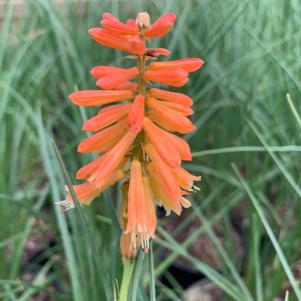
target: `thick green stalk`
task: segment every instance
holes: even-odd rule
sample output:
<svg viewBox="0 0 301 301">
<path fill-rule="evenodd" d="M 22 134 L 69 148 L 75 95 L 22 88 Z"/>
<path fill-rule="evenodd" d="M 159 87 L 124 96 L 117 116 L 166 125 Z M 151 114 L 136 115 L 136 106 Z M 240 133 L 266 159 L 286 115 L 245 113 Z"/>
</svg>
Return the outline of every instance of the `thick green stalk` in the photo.
<svg viewBox="0 0 301 301">
<path fill-rule="evenodd" d="M 135 263 L 134 261 L 127 258 L 124 258 L 123 261 L 123 273 L 120 291 L 119 298 L 119 300 L 117 301 L 128 301 L 128 296 L 129 288 Z"/>
</svg>

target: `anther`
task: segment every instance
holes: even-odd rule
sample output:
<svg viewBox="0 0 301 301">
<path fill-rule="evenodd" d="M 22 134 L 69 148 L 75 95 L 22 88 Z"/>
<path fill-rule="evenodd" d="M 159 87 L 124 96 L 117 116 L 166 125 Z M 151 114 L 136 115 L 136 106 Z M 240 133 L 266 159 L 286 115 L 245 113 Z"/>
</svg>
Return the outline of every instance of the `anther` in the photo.
<svg viewBox="0 0 301 301">
<path fill-rule="evenodd" d="M 73 201 L 64 200 L 62 201 L 55 202 L 56 205 L 59 206 L 60 210 L 63 212 L 65 212 L 71 209 L 75 208 L 75 206 L 73 202 Z"/>
</svg>

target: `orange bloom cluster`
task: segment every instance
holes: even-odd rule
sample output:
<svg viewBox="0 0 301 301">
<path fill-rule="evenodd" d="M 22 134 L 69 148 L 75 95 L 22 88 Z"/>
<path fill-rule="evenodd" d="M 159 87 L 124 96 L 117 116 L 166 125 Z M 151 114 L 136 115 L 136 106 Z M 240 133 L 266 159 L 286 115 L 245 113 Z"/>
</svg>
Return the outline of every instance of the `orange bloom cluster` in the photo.
<svg viewBox="0 0 301 301">
<path fill-rule="evenodd" d="M 195 126 L 188 118 L 192 113 L 192 99 L 186 95 L 154 87 L 147 88 L 149 84 L 156 83 L 178 87 L 185 85 L 188 81 L 189 73 L 198 70 L 204 63 L 200 58 L 190 58 L 168 61 L 156 61 L 159 56 L 168 56 L 170 51 L 163 48 L 147 48 L 146 44 L 150 39 L 164 36 L 173 28 L 176 18 L 175 13 L 168 13 L 151 23 L 148 13 L 139 13 L 136 19 L 122 23 L 110 13 L 104 13 L 100 23 L 102 27 L 89 29 L 90 36 L 97 42 L 105 46 L 130 53 L 129 58 L 137 60 L 136 66 L 129 68 L 106 66 L 92 67 L 91 74 L 96 80 L 96 84 L 101 90 L 85 90 L 73 92 L 69 97 L 74 104 L 82 106 L 103 106 L 96 115 L 83 124 L 82 130 L 95 133 L 79 143 L 78 152 L 94 152 L 100 154 L 97 158 L 78 170 L 75 178 L 85 180 L 83 184 L 75 185 L 74 190 L 81 204 L 87 205 L 109 186 L 122 179 L 123 196 L 120 215 L 120 223 L 122 230 L 120 246 L 122 255 L 128 257 L 134 256 L 138 247 L 142 247 L 147 253 L 150 239 L 155 235 L 156 223 L 155 203 L 165 208 L 167 215 L 172 211 L 179 215 L 183 209 L 191 205 L 186 196 L 195 190 L 194 181 L 199 181 L 200 177 L 194 176 L 181 167 L 182 160 L 192 160 L 189 145 L 174 132 L 184 134 L 194 132 Z M 72 207 L 72 199 L 69 193 L 64 204 L 66 208 Z"/>
</svg>

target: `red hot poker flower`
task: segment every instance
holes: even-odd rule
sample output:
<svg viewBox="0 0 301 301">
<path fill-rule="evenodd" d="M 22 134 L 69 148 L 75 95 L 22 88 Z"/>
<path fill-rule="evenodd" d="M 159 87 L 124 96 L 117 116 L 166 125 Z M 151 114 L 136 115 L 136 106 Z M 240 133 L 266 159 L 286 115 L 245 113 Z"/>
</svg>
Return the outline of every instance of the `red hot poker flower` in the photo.
<svg viewBox="0 0 301 301">
<path fill-rule="evenodd" d="M 168 216 L 173 211 L 180 216 L 182 209 L 191 206 L 186 196 L 198 189 L 193 183 L 201 178 L 193 175 L 181 167 L 182 160 L 192 160 L 189 143 L 171 132 L 190 133 L 196 129 L 188 117 L 192 114 L 192 100 L 188 95 L 148 86 L 152 82 L 178 87 L 185 85 L 188 81 L 189 73 L 196 72 L 204 63 L 200 58 L 188 58 L 177 60 L 148 62 L 160 56 L 170 56 L 170 51 L 163 48 L 147 48 L 146 43 L 152 38 L 164 36 L 173 28 L 176 18 L 175 14 L 168 13 L 152 23 L 148 14 L 144 12 L 137 15 L 136 21 L 132 20 L 123 23 L 110 13 L 105 13 L 100 23 L 103 28 L 94 28 L 89 31 L 90 36 L 101 45 L 131 53 L 130 59 L 136 59 L 137 65 L 127 69 L 113 66 L 97 66 L 91 69 L 90 74 L 97 79 L 96 84 L 101 90 L 86 90 L 73 92 L 69 97 L 74 104 L 82 106 L 97 106 L 120 102 L 100 109 L 98 113 L 84 123 L 82 130 L 95 133 L 81 142 L 78 147 L 78 152 L 90 152 L 99 153 L 98 157 L 78 170 L 75 178 L 85 180 L 83 184 L 75 185 L 74 189 L 80 204 L 86 205 L 99 196 L 101 192 L 118 181 L 122 181 L 122 204 L 120 212 L 120 225 L 122 229 L 120 248 L 122 255 L 126 257 L 133 257 L 140 246 L 147 252 L 149 247 L 149 240 L 155 236 L 156 222 L 155 205 L 163 206 Z M 69 193 L 64 201 L 59 203 L 63 209 L 72 208 L 73 202 Z"/>
</svg>

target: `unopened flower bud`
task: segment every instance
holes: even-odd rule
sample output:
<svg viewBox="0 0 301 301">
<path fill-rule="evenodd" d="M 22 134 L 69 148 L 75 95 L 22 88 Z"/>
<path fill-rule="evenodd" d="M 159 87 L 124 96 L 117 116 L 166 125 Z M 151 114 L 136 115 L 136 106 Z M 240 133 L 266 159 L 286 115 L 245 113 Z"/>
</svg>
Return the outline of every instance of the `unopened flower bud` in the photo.
<svg viewBox="0 0 301 301">
<path fill-rule="evenodd" d="M 141 29 L 146 29 L 150 27 L 150 17 L 148 13 L 146 12 L 141 12 L 137 14 L 136 21 L 137 26 Z"/>
</svg>

